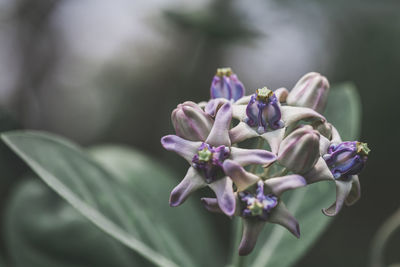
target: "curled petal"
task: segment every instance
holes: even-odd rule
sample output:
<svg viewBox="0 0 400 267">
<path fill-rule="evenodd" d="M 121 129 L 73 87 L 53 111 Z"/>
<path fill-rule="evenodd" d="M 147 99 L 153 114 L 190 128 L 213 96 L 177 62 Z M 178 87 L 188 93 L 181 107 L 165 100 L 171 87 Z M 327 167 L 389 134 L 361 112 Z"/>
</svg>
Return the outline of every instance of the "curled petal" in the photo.
<svg viewBox="0 0 400 267">
<path fill-rule="evenodd" d="M 274 209 L 271 213 L 269 219 L 267 220 L 273 223 L 278 224 L 284 227 L 288 230 L 295 236 L 300 239 L 300 229 L 298 221 L 291 214 L 286 207 L 283 202 L 279 202 L 279 203 Z"/>
<path fill-rule="evenodd" d="M 208 211 L 218 213 L 223 213 L 223 212 L 220 208 L 218 204 L 218 202 L 216 198 L 201 198 L 201 201 L 203 205 Z"/>
<path fill-rule="evenodd" d="M 336 128 L 333 125 L 332 128 L 332 138 L 331 142 L 337 144 L 342 142 L 341 136 L 340 135 Z"/>
<path fill-rule="evenodd" d="M 229 176 L 233 181 L 237 187 L 238 191 L 242 191 L 246 189 L 248 187 L 256 183 L 260 178 L 254 174 L 248 172 L 244 170 L 245 169 L 235 162 L 231 160 L 225 160 L 223 166 L 223 167 L 225 174 Z"/>
<path fill-rule="evenodd" d="M 232 108 L 230 103 L 228 102 L 223 105 L 219 110 L 216 115 L 215 122 L 208 137 L 207 138 L 206 143 L 213 146 L 217 146 L 224 145 L 229 147 L 231 146 L 231 142 L 229 136 L 229 130 L 232 117 Z"/>
<path fill-rule="evenodd" d="M 321 122 L 325 122 L 326 120 L 322 115 L 315 111 L 309 108 L 302 107 L 286 106 L 282 106 L 281 109 L 282 115 L 282 119 L 287 127 L 293 123 L 295 123 L 301 120 L 320 120 Z"/>
<path fill-rule="evenodd" d="M 241 81 L 238 79 L 236 74 L 234 74 L 230 76 L 231 84 L 230 82 L 231 88 L 231 99 L 235 100 L 234 101 L 238 100 L 243 97 L 245 90 L 245 89 Z"/>
<path fill-rule="evenodd" d="M 268 188 L 270 192 L 277 196 L 281 195 L 285 192 L 289 190 L 295 189 L 307 185 L 306 181 L 302 176 L 298 175 L 287 175 L 287 176 L 271 178 L 266 180 L 264 183 L 267 188 Z"/>
<path fill-rule="evenodd" d="M 204 180 L 200 174 L 192 167 L 190 167 L 186 175 L 182 181 L 172 190 L 169 201 L 170 205 L 171 206 L 175 207 L 181 205 L 187 198 L 191 193 L 197 190 L 206 186 L 206 184 Z"/>
<path fill-rule="evenodd" d="M 235 104 L 236 105 L 247 105 L 249 102 L 251 98 L 251 95 L 247 95 L 249 96 L 244 96 L 236 101 Z"/>
<path fill-rule="evenodd" d="M 192 161 L 193 157 L 197 152 L 198 147 L 203 143 L 199 142 L 189 141 L 175 135 L 169 135 L 162 137 L 161 142 L 161 143 L 166 150 L 172 151 L 178 154 L 188 161 L 190 164 Z"/>
<path fill-rule="evenodd" d="M 220 208 L 226 215 L 231 216 L 234 214 L 236 206 L 236 201 L 233 190 L 232 184 L 232 180 L 227 177 L 224 177 L 208 185 L 215 193 L 217 198 L 218 204 Z"/>
<path fill-rule="evenodd" d="M 229 135 L 232 143 L 238 143 L 247 139 L 248 139 L 259 136 L 258 135 L 258 133 L 245 123 L 244 122 L 240 122 L 240 123 L 229 131 Z"/>
<path fill-rule="evenodd" d="M 230 101 L 226 100 L 228 99 L 222 98 L 218 98 L 214 99 L 211 99 L 205 106 L 205 113 L 206 113 L 211 116 L 214 117 L 216 116 L 217 112 L 222 105 Z"/>
<path fill-rule="evenodd" d="M 243 232 L 241 241 L 239 247 L 239 255 L 242 256 L 248 255 L 254 248 L 257 241 L 259 235 L 263 228 L 265 224 L 265 221 L 260 220 L 256 219 L 243 219 Z"/>
<path fill-rule="evenodd" d="M 267 165 L 267 166 L 276 161 L 276 156 L 272 153 L 268 151 L 259 149 L 247 149 L 232 147 L 231 150 L 231 159 L 233 160 L 242 166 L 246 166 L 252 164 Z"/>
<path fill-rule="evenodd" d="M 349 194 L 352 187 L 352 183 L 353 182 L 336 180 L 335 182 L 336 184 L 336 202 L 332 204 L 329 208 L 325 209 L 322 209 L 322 212 L 327 216 L 334 216 L 338 214 L 338 213 L 341 209 L 345 200 Z"/>
<path fill-rule="evenodd" d="M 283 88 L 279 88 L 274 91 L 274 93 L 276 96 L 279 102 L 281 102 L 281 103 L 286 101 L 287 95 L 288 97 L 289 91 L 287 89 L 282 87 Z"/>
<path fill-rule="evenodd" d="M 326 154 L 327 154 L 328 150 L 329 147 L 331 143 L 330 142 L 326 137 L 321 135 L 320 138 L 320 155 L 322 156 Z"/>
<path fill-rule="evenodd" d="M 279 149 L 279 146 L 282 141 L 284 137 L 285 132 L 285 128 L 281 128 L 270 132 L 267 132 L 261 135 L 261 137 L 267 141 L 270 147 L 272 152 L 275 154 L 277 154 Z"/>
<path fill-rule="evenodd" d="M 309 185 L 310 184 L 317 182 L 326 180 L 330 180 L 334 181 L 335 180 L 330 170 L 325 161 L 322 157 L 320 157 L 317 162 L 311 170 L 304 174 L 303 175 Z"/>
<path fill-rule="evenodd" d="M 214 76 L 214 78 L 213 78 L 210 90 L 211 98 L 215 99 L 216 98 L 221 98 L 230 99 L 231 97 L 231 89 L 229 83 L 229 81 L 227 77 L 222 77 Z"/>
<path fill-rule="evenodd" d="M 347 206 L 351 206 L 352 205 L 358 201 L 361 195 L 361 189 L 359 179 L 357 175 L 353 175 L 352 178 L 352 185 L 351 190 L 345 201 L 345 203 Z"/>
</svg>

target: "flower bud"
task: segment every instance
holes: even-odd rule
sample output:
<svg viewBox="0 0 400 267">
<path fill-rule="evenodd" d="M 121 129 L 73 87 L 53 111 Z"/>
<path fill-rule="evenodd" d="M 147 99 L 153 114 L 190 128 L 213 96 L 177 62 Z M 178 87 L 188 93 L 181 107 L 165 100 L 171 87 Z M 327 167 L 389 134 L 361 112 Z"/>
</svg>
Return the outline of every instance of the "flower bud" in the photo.
<svg viewBox="0 0 400 267">
<path fill-rule="evenodd" d="M 310 126 L 307 125 L 297 129 L 291 133 L 284 139 L 280 145 L 278 153 L 278 162 L 291 171 L 295 173 L 305 173 L 311 169 L 316 163 L 320 157 L 319 150 L 319 144 L 320 134 Z"/>
<path fill-rule="evenodd" d="M 296 84 L 289 94 L 286 100 L 288 105 L 306 107 L 311 108 L 315 110 L 320 113 L 324 111 L 328 96 L 329 88 L 329 83 L 327 79 L 323 76 L 318 73 L 310 72 L 302 77 Z"/>
<path fill-rule="evenodd" d="M 356 140 L 352 142 L 343 142 L 337 145 L 331 145 L 328 149 L 328 153 L 325 155 L 323 157 L 331 171 L 335 179 L 340 179 L 338 178 L 346 179 L 352 175 L 358 175 L 364 167 L 368 157 L 367 157 L 370 151 L 366 143 L 357 142 Z"/>
<path fill-rule="evenodd" d="M 251 96 L 251 98 L 246 108 L 246 113 L 247 117 L 246 122 L 249 126 L 254 127 L 258 127 L 257 132 L 261 134 L 267 132 L 268 128 L 269 129 L 275 130 L 283 127 L 285 125 L 281 119 L 281 112 L 278 100 L 274 93 L 266 87 L 259 89 L 257 89 L 255 94 Z"/>
<path fill-rule="evenodd" d="M 243 97 L 245 89 L 241 82 L 238 78 L 236 74 L 234 74 L 231 68 L 218 68 L 216 73 L 212 81 L 210 91 L 212 99 L 219 98 L 224 98 L 229 100 L 233 100 L 235 101 Z"/>
<path fill-rule="evenodd" d="M 212 128 L 213 122 L 210 116 L 203 111 L 197 104 L 193 102 L 188 101 L 181 104 L 179 104 L 176 109 L 172 112 L 171 119 L 175 130 L 177 135 L 187 140 L 194 141 L 205 141 Z"/>
</svg>

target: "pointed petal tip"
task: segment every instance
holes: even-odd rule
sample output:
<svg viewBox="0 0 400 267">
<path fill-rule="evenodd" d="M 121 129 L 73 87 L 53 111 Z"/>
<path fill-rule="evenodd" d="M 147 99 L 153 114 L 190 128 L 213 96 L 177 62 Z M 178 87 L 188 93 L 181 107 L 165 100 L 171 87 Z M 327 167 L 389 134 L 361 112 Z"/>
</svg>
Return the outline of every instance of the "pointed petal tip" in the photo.
<svg viewBox="0 0 400 267">
<path fill-rule="evenodd" d="M 335 211 L 333 212 L 329 211 L 329 208 L 324 208 L 321 210 L 323 214 L 329 217 L 333 217 L 337 215 L 337 212 Z"/>
<path fill-rule="evenodd" d="M 181 196 L 180 192 L 176 192 L 178 191 L 174 189 L 171 193 L 170 195 L 169 202 L 170 207 L 175 207 L 179 206 L 182 202 Z"/>
</svg>

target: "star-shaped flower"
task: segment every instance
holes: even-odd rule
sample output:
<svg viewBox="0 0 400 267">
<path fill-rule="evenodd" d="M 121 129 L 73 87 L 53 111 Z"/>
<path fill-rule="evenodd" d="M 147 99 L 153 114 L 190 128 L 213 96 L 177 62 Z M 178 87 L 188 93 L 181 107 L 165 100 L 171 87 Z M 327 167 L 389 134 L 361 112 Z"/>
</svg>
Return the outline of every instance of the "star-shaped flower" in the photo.
<svg viewBox="0 0 400 267">
<path fill-rule="evenodd" d="M 231 141 L 229 137 L 229 130 L 232 118 L 232 105 L 228 102 L 221 107 L 216 115 L 214 124 L 205 142 L 189 141 L 175 135 L 167 135 L 162 138 L 161 142 L 165 149 L 175 152 L 188 161 L 191 165 L 186 175 L 179 185 L 172 190 L 170 197 L 170 206 L 176 206 L 181 205 L 191 193 L 198 189 L 208 186 L 215 192 L 220 209 L 229 216 L 233 214 L 235 210 L 235 199 L 232 180 L 226 172 L 228 168 L 224 161 L 230 160 L 233 165 L 244 166 L 255 164 L 264 165 L 268 165 L 276 160 L 276 156 L 269 151 L 257 149 L 244 149 L 231 146 Z M 246 183 L 241 180 L 236 183 L 237 188 L 242 188 L 247 187 Z"/>
</svg>

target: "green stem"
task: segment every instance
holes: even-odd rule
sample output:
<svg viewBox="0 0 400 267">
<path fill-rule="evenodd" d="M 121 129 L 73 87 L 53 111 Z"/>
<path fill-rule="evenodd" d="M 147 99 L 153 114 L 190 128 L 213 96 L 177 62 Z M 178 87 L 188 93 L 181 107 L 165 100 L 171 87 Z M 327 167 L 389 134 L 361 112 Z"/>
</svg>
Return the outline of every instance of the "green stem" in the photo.
<svg viewBox="0 0 400 267">
<path fill-rule="evenodd" d="M 258 141 L 256 149 L 261 149 L 264 145 L 264 141 L 266 141 L 262 138 L 259 138 Z M 258 165 L 253 165 L 250 170 L 251 173 L 255 173 L 257 169 Z"/>
<path fill-rule="evenodd" d="M 400 228 L 400 208 L 395 213 L 388 218 L 380 228 L 375 235 L 372 241 L 372 244 L 370 252 L 370 267 L 382 267 L 386 266 L 384 262 L 384 253 L 385 249 L 390 237 L 392 236 L 394 232 Z"/>
</svg>

